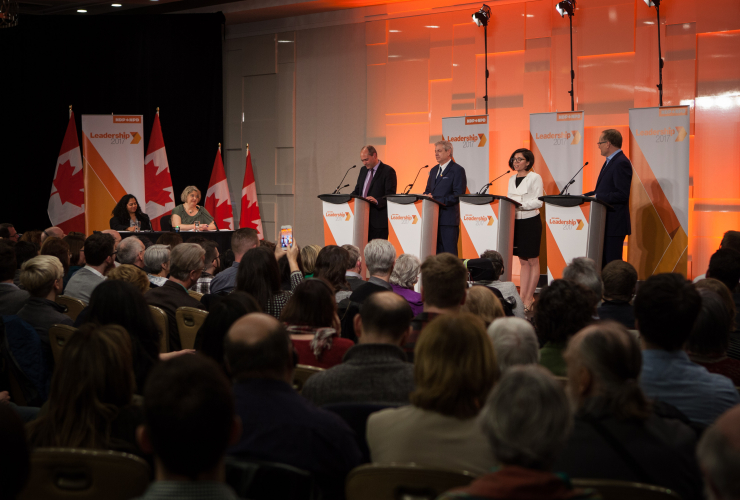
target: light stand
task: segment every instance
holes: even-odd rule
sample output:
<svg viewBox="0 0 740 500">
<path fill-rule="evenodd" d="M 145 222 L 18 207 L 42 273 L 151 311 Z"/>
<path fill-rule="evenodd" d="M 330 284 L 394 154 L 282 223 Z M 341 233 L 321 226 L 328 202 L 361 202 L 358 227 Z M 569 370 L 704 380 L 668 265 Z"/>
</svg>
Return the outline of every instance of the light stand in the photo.
<svg viewBox="0 0 740 500">
<path fill-rule="evenodd" d="M 485 94 L 484 96 L 486 115 L 488 115 L 488 90 L 487 85 L 489 77 L 489 72 L 487 62 L 487 25 L 490 19 L 491 13 L 490 7 L 484 4 L 480 10 L 472 15 L 473 21 L 477 26 L 484 26 L 484 46 L 485 68 Z"/>
<path fill-rule="evenodd" d="M 556 11 L 563 17 L 567 14 L 569 18 L 570 32 L 570 56 L 571 70 L 570 74 L 571 78 L 571 90 L 568 92 L 571 97 L 571 111 L 575 111 L 574 98 L 574 84 L 575 74 L 573 66 L 573 44 L 572 21 L 576 4 L 576 0 L 563 0 L 556 5 Z"/>
<path fill-rule="evenodd" d="M 660 21 L 659 8 L 661 0 L 644 0 L 648 7 L 656 6 L 658 37 L 659 61 L 659 83 L 657 87 L 659 91 L 659 104 L 662 108 L 663 104 L 663 77 L 662 73 L 664 65 L 664 62 L 662 58 L 661 48 L 660 33 Z"/>
</svg>

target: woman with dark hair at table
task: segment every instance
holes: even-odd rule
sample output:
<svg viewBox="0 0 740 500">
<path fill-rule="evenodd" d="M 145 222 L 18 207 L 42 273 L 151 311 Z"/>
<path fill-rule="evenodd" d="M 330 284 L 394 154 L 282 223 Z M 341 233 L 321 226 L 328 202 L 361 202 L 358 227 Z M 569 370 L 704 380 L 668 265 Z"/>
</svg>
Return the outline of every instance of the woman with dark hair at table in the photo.
<svg viewBox="0 0 740 500">
<path fill-rule="evenodd" d="M 182 204 L 175 207 L 172 212 L 171 220 L 173 228 L 179 226 L 181 231 L 186 231 L 195 230 L 195 222 L 199 224 L 198 231 L 217 230 L 213 217 L 204 207 L 197 205 L 201 198 L 201 191 L 195 186 L 187 186 L 181 194 L 181 198 Z"/>
<path fill-rule="evenodd" d="M 113 217 L 110 220 L 110 229 L 121 231 L 134 231 L 136 222 L 140 223 L 140 230 L 152 230 L 149 217 L 141 211 L 141 208 L 135 196 L 131 194 L 127 194 L 122 197 L 114 208 L 112 213 Z"/>
</svg>

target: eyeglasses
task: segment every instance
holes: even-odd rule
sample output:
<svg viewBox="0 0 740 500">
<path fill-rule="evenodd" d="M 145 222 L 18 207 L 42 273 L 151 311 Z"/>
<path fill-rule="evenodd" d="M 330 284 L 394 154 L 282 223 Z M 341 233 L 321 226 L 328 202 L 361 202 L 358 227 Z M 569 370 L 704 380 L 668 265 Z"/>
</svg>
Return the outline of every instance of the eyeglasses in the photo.
<svg viewBox="0 0 740 500">
<path fill-rule="evenodd" d="M 609 142 L 607 141 L 601 141 L 596 143 L 598 144 L 596 145 L 599 145 L 604 144 Z"/>
<path fill-rule="evenodd" d="M 524 158 L 513 158 L 512 161 L 513 163 L 517 163 L 526 161 L 526 159 Z"/>
</svg>

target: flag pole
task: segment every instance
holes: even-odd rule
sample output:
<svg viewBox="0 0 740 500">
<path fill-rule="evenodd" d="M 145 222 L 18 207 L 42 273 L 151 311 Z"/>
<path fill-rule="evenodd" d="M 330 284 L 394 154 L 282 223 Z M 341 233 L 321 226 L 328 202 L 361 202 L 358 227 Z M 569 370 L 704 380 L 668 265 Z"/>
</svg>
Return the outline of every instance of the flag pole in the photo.
<svg viewBox="0 0 740 500">
<path fill-rule="evenodd" d="M 69 117 L 71 120 L 72 112 L 72 105 L 69 105 Z"/>
<path fill-rule="evenodd" d="M 159 112 L 160 108 L 158 106 L 156 109 L 156 114 L 159 115 Z"/>
</svg>

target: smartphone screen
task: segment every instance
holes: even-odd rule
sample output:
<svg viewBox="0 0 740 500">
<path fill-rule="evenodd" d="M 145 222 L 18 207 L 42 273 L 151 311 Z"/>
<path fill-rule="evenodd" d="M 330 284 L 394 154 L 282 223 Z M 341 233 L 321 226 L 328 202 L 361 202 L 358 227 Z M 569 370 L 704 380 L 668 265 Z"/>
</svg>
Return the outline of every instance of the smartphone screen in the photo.
<svg viewBox="0 0 740 500">
<path fill-rule="evenodd" d="M 280 236 L 281 248 L 288 248 L 292 247 L 293 239 L 292 226 L 288 225 L 282 225 L 281 228 Z"/>
</svg>

